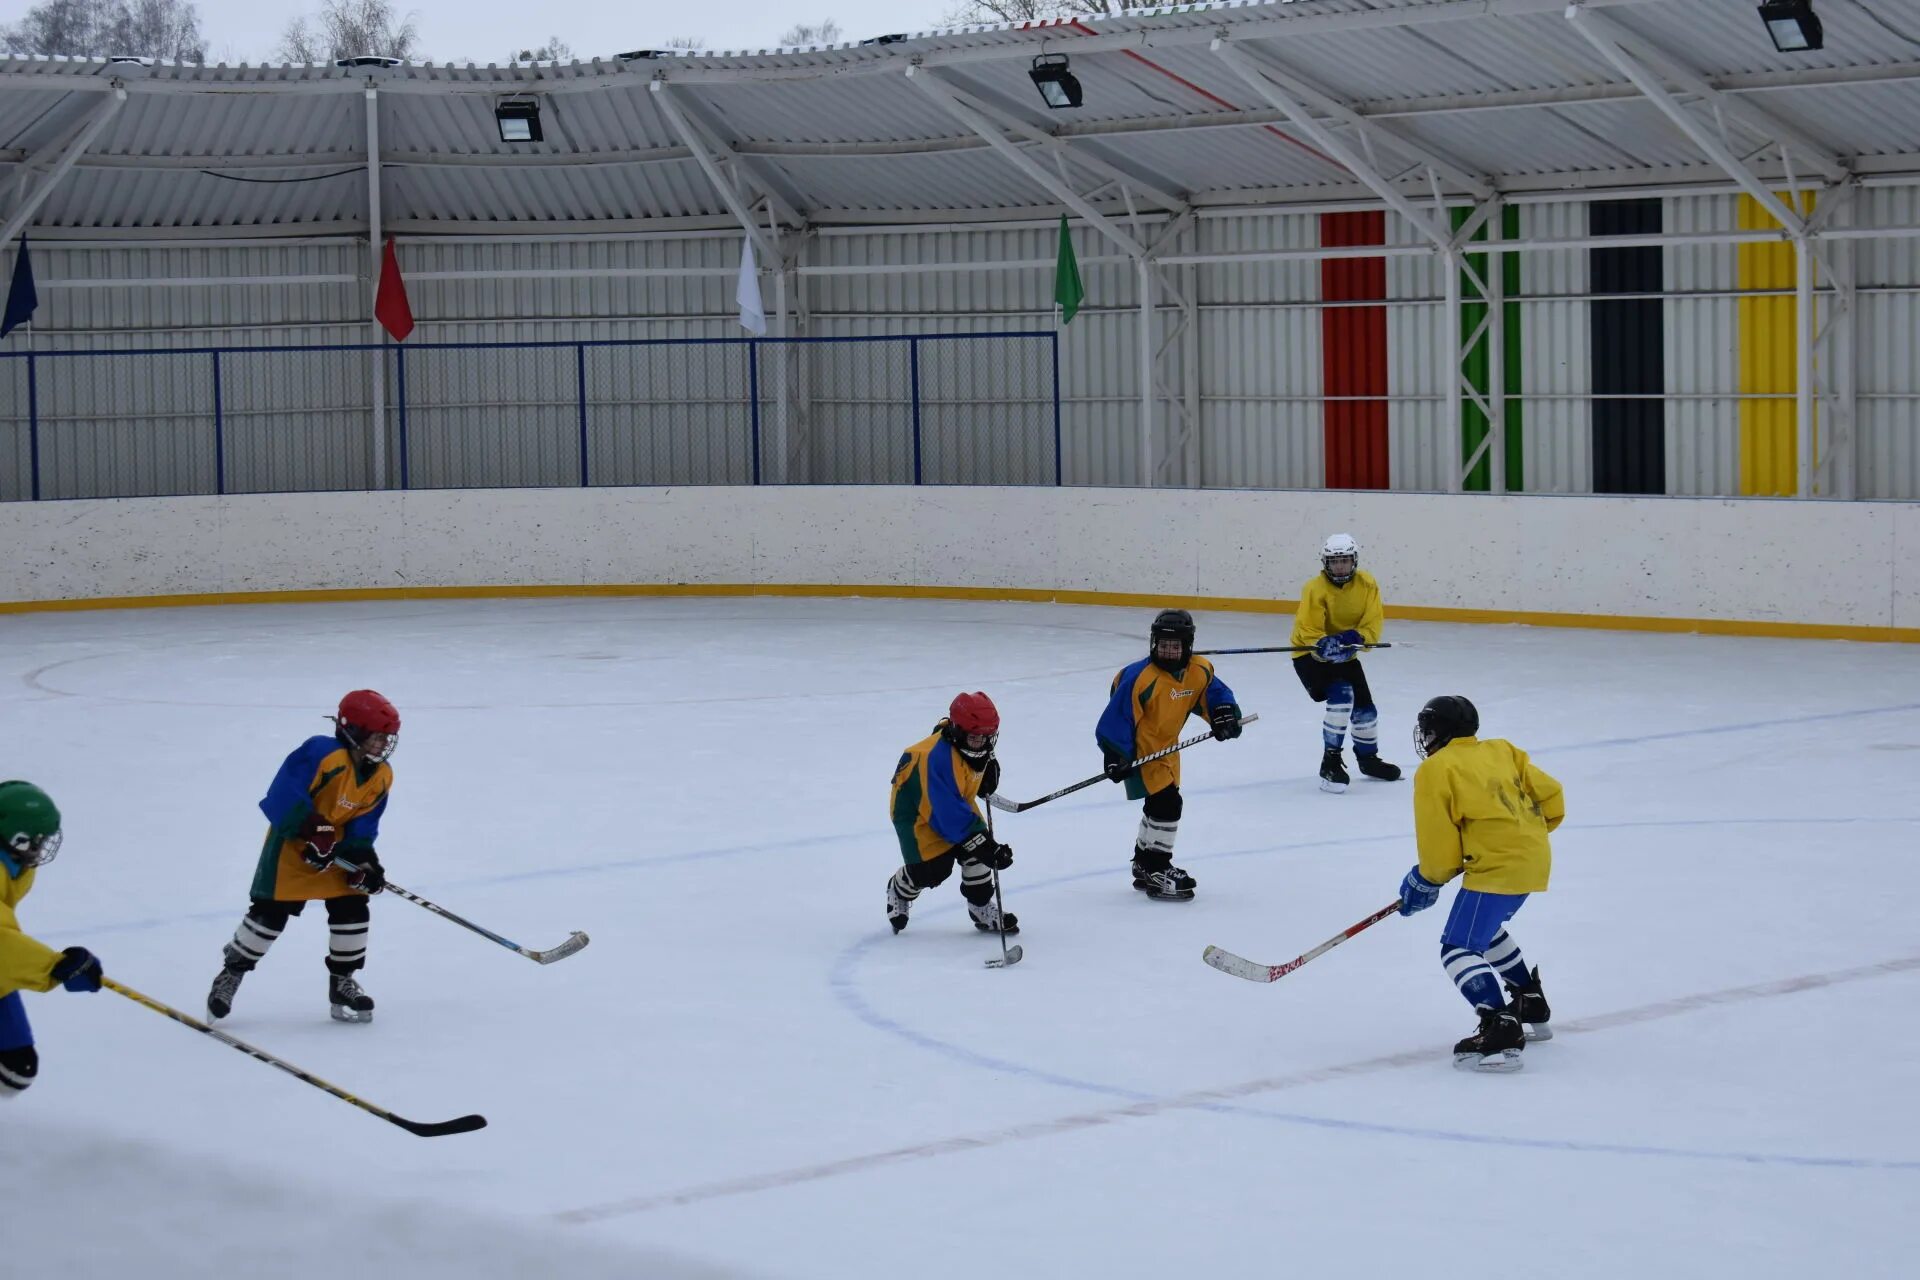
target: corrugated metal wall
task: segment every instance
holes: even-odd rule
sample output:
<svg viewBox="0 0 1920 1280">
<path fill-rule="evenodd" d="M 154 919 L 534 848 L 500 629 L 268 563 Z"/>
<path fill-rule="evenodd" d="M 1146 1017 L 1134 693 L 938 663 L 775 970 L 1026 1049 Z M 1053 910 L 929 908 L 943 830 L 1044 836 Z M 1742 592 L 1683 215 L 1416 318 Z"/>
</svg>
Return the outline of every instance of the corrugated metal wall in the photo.
<svg viewBox="0 0 1920 1280">
<path fill-rule="evenodd" d="M 1047 343 L 907 343 L 906 336 L 1052 328 L 1053 226 L 816 235 L 800 248 L 804 269 L 863 268 L 868 274 L 802 274 L 791 298 L 808 338 L 903 338 L 856 347 L 820 343 L 748 354 L 745 346 L 552 348 L 486 352 L 425 351 L 419 341 L 582 341 L 740 337 L 732 299 L 738 235 L 516 243 L 406 240 L 400 249 L 419 328 L 405 352 L 224 353 L 221 357 L 222 448 L 216 475 L 211 353 L 143 364 L 37 360 L 43 496 L 366 487 L 383 468 L 389 483 L 438 486 L 751 482 L 869 480 L 1045 482 L 1052 477 L 1052 359 Z M 1351 429 L 1354 382 L 1354 319 L 1328 320 L 1338 307 L 1382 316 L 1387 482 L 1395 489 L 1441 489 L 1459 468 L 1459 425 L 1444 420 L 1452 361 L 1444 351 L 1443 263 L 1424 254 L 1376 259 L 1385 299 L 1365 298 L 1365 272 L 1306 259 L 1193 266 L 1200 484 L 1299 488 L 1368 481 L 1353 458 L 1329 460 L 1328 441 Z M 30 340 L 37 351 L 367 343 L 368 257 L 364 244 L 331 241 L 225 247 L 87 248 L 35 242 L 42 302 Z M 1734 245 L 1670 245 L 1658 250 L 1664 492 L 1736 495 L 1756 482 L 1741 471 L 1741 305 Z M 1588 249 L 1521 255 L 1517 315 L 1519 471 L 1508 482 L 1532 492 L 1590 492 L 1595 465 L 1595 345 L 1599 289 Z M 1141 379 L 1137 273 L 1117 249 L 1087 227 L 1074 227 L 1087 304 L 1060 338 L 1061 473 L 1066 484 L 1137 484 Z M 1920 330 L 1920 238 L 1857 243 L 1858 496 L 1920 499 L 1920 383 L 1911 336 Z M 1203 216 L 1181 252 L 1285 252 L 1322 244 L 1319 214 Z M 23 361 L 0 360 L 0 500 L 30 492 Z M 1865 188 L 1844 218 L 1854 225 L 1920 226 L 1920 188 Z M 1738 199 L 1722 194 L 1660 201 L 1665 232 L 1735 229 Z M 1516 227 L 1524 238 L 1579 238 L 1591 230 L 1588 204 L 1521 204 Z M 385 380 L 387 450 L 377 469 L 368 425 L 376 364 Z M 1387 215 L 1386 245 L 1419 245 L 1414 229 Z M 409 450 L 399 455 L 397 400 L 405 376 Z M 1153 323 L 1165 335 L 1179 313 L 1161 290 Z M 927 271 L 926 263 L 1010 263 L 993 270 Z M 1156 405 L 1157 443 L 1167 440 L 1172 414 Z M 912 406 L 916 386 L 921 403 L 915 452 Z"/>
</svg>

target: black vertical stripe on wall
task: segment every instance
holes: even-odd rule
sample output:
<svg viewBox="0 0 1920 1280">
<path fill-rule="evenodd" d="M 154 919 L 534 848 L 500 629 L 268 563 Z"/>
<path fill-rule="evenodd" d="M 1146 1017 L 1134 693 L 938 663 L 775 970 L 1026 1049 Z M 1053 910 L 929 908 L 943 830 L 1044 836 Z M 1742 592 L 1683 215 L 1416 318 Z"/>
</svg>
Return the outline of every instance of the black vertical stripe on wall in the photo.
<svg viewBox="0 0 1920 1280">
<path fill-rule="evenodd" d="M 1619 294 L 1643 296 L 1593 299 L 1590 303 L 1590 364 L 1592 376 L 1592 486 L 1596 493 L 1657 494 L 1666 493 L 1664 390 L 1663 249 L 1656 245 L 1589 249 L 1590 292 L 1595 295 Z M 1659 233 L 1662 225 L 1662 201 L 1655 198 L 1596 202 L 1589 205 L 1590 231 L 1595 236 Z"/>
</svg>

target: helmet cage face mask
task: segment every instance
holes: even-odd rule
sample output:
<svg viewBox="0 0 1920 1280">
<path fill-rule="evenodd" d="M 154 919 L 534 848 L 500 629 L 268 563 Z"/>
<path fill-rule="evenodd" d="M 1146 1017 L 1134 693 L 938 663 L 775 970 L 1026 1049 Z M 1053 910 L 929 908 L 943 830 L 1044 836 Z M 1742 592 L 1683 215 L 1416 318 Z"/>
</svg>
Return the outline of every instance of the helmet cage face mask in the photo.
<svg viewBox="0 0 1920 1280">
<path fill-rule="evenodd" d="M 63 840 L 63 832 L 57 830 L 39 836 L 17 833 L 7 841 L 10 860 L 15 862 L 22 870 L 46 865 L 56 857 Z"/>
<path fill-rule="evenodd" d="M 339 735 L 354 753 L 372 763 L 383 763 L 389 760 L 397 748 L 398 733 L 383 733 L 366 730 L 342 721 L 336 720 Z"/>
<path fill-rule="evenodd" d="M 955 728 L 952 739 L 956 749 L 968 763 L 977 768 L 982 767 L 993 754 L 997 743 L 998 733 L 983 734 L 963 731 Z"/>
<path fill-rule="evenodd" d="M 1327 578 L 1337 585 L 1343 585 L 1352 580 L 1357 569 L 1357 556 L 1349 553 L 1322 556 L 1323 571 Z"/>
</svg>

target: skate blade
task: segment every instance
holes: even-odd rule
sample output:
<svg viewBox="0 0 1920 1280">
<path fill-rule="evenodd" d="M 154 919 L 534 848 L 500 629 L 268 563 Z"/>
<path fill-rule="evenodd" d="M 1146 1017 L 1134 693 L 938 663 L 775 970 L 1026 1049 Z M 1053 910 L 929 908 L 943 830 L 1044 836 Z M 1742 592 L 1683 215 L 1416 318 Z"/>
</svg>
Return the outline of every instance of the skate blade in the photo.
<svg viewBox="0 0 1920 1280">
<path fill-rule="evenodd" d="M 1343 794 L 1348 788 L 1348 784 L 1335 782 L 1322 778 L 1319 782 L 1319 789 L 1325 793 L 1334 794 Z"/>
<path fill-rule="evenodd" d="M 1522 1070 L 1521 1050 L 1510 1049 L 1491 1054 L 1483 1055 L 1476 1053 L 1455 1053 L 1454 1064 L 1457 1069 L 1486 1073 L 1508 1074 Z"/>
<path fill-rule="evenodd" d="M 1544 1024 L 1528 1024 L 1524 1027 L 1526 1040 L 1530 1043 L 1552 1040 L 1554 1034 L 1550 1025 Z"/>
<path fill-rule="evenodd" d="M 1165 901 L 1192 901 L 1195 896 L 1194 890 L 1187 890 L 1169 893 L 1165 892 L 1157 892 L 1143 885 L 1135 885 L 1134 887 L 1148 896 L 1150 900 Z"/>
<path fill-rule="evenodd" d="M 992 934 L 1003 932 L 1006 937 L 1017 936 L 1021 931 L 1017 924 L 1003 931 L 997 931 L 991 927 L 974 922 L 976 930 L 983 933 Z"/>
<path fill-rule="evenodd" d="M 1016 945 L 1009 948 L 1004 957 L 991 957 L 984 962 L 986 967 L 996 969 L 1005 968 L 1020 962 L 1023 957 L 1023 950 L 1020 946 Z"/>
<path fill-rule="evenodd" d="M 345 1023 L 370 1023 L 373 1019 L 373 1011 L 357 1011 L 345 1006 L 333 1005 L 330 1011 L 333 1020 Z"/>
</svg>

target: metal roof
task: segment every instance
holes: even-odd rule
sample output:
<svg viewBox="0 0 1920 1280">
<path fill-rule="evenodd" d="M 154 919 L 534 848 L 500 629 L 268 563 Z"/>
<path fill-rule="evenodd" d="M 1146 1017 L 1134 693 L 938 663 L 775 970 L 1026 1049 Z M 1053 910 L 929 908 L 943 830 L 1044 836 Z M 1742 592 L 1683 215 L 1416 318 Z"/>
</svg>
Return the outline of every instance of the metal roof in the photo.
<svg viewBox="0 0 1920 1280">
<path fill-rule="evenodd" d="M 1567 17 L 1567 0 L 1245 0 L 1013 26 L 971 27 L 823 48 L 715 52 L 499 66 L 176 66 L 74 59 L 0 59 L 0 181 L 29 166 L 28 195 L 56 176 L 30 221 L 35 234 L 93 236 L 221 227 L 236 235 L 365 228 L 368 109 L 377 111 L 383 220 L 410 232 L 487 233 L 530 227 L 587 232 L 729 225 L 716 174 L 760 222 L 854 223 L 1035 217 L 1063 207 L 1056 179 L 1099 211 L 1366 198 L 1373 192 L 1233 65 L 1242 54 L 1409 196 L 1523 191 L 1725 180 L 1697 140 L 1681 130 Z M 1920 173 L 1920 47 L 1855 3 L 1824 8 L 1824 51 L 1775 53 L 1750 0 L 1582 0 L 1573 7 L 1608 25 L 1702 123 L 1761 178 Z M 1079 110 L 1046 111 L 1026 74 L 1040 53 L 1066 53 L 1086 95 Z M 492 112 L 501 97 L 537 98 L 544 142 L 501 143 Z M 91 120 L 108 112 L 68 171 L 58 172 Z M 1013 148 L 1042 167 L 1045 182 L 1007 157 Z"/>
</svg>

